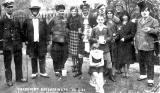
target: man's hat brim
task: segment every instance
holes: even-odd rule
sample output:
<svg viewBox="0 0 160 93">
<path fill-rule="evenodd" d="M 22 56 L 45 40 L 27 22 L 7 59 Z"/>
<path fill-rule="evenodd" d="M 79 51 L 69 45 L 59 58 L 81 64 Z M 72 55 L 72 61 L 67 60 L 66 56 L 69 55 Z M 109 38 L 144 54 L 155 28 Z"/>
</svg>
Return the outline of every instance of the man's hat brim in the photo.
<svg viewBox="0 0 160 93">
<path fill-rule="evenodd" d="M 35 9 L 40 10 L 42 8 L 38 6 L 34 6 L 29 8 L 31 10 Z"/>
<path fill-rule="evenodd" d="M 14 2 L 6 2 L 2 4 L 4 7 L 13 7 Z"/>
<path fill-rule="evenodd" d="M 106 6 L 103 4 L 101 4 L 97 6 L 97 9 L 99 9 L 103 6 Z"/>
</svg>

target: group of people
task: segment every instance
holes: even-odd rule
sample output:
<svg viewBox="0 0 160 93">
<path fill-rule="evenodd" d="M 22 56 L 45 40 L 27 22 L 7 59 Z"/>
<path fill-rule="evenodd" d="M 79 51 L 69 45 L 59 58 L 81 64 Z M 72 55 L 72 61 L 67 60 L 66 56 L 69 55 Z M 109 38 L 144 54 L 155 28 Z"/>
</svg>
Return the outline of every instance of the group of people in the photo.
<svg viewBox="0 0 160 93">
<path fill-rule="evenodd" d="M 26 54 L 31 58 L 32 72 L 31 78 L 34 79 L 39 75 L 46 78 L 49 78 L 49 75 L 47 74 L 45 69 L 46 61 L 47 46 L 51 45 L 50 53 L 53 60 L 53 65 L 55 74 L 58 78 L 62 76 L 62 71 L 64 68 L 65 63 L 70 56 L 73 62 L 72 71 L 75 75 L 72 77 L 77 77 L 82 75 L 82 66 L 84 57 L 88 57 L 90 65 L 89 73 L 91 77 L 90 81 L 90 85 L 94 86 L 97 92 L 101 93 L 105 93 L 103 87 L 105 83 L 104 76 L 108 74 L 111 81 L 116 82 L 116 73 L 121 74 L 125 79 L 129 78 L 129 68 L 130 64 L 134 63 L 136 59 L 135 55 L 135 51 L 138 51 L 140 71 L 140 77 L 136 80 L 141 81 L 148 78 L 148 86 L 154 86 L 154 62 L 153 62 L 155 38 L 159 31 L 159 24 L 157 20 L 150 16 L 150 9 L 145 1 L 139 2 L 138 4 L 140 11 L 141 17 L 138 19 L 131 19 L 130 15 L 127 11 L 123 10 L 123 6 L 117 5 L 116 12 L 110 7 L 103 4 L 99 5 L 96 9 L 96 11 L 93 15 L 90 11 L 90 7 L 88 3 L 87 5 L 84 0 L 84 4 L 79 7 L 83 11 L 80 15 L 78 8 L 74 6 L 70 8 L 70 12 L 69 16 L 65 17 L 64 15 L 65 7 L 63 4 L 57 5 L 55 7 L 57 15 L 51 19 L 51 20 L 47 25 L 46 19 L 40 18 L 39 13 L 41 7 L 38 6 L 31 3 L 31 8 L 29 8 L 31 12 L 31 16 L 25 20 L 21 28 L 19 21 L 12 18 L 14 2 L 5 2 L 3 5 L 6 12 L 4 16 L 0 21 L 0 30 L 2 35 L 3 45 L 3 50 L 5 71 L 6 81 L 8 86 L 12 86 L 12 74 L 11 65 L 12 55 L 14 55 L 15 68 L 16 76 L 16 82 L 27 82 L 27 80 L 23 78 L 22 67 L 22 52 L 23 42 L 26 44 L 27 48 Z M 38 63 L 39 65 L 40 73 L 38 73 Z"/>
</svg>

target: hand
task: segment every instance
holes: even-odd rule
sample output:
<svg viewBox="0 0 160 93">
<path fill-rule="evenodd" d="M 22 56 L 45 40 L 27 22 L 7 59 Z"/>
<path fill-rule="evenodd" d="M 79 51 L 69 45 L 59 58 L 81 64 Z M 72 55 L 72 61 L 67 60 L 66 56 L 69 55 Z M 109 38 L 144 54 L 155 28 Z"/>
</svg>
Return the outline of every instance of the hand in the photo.
<svg viewBox="0 0 160 93">
<path fill-rule="evenodd" d="M 132 19 L 131 22 L 136 23 L 136 20 L 138 19 Z"/>
<path fill-rule="evenodd" d="M 101 65 L 101 63 L 98 63 L 97 62 L 96 67 L 100 67 Z"/>
<path fill-rule="evenodd" d="M 114 32 L 113 34 L 114 38 L 116 35 Z"/>
<path fill-rule="evenodd" d="M 28 42 L 25 42 L 25 45 L 28 45 Z"/>
<path fill-rule="evenodd" d="M 151 28 L 150 27 L 146 27 L 142 29 L 146 32 L 147 32 L 151 30 Z"/>
<path fill-rule="evenodd" d="M 146 46 L 150 45 L 146 42 L 141 43 Z"/>
<path fill-rule="evenodd" d="M 99 39 L 98 42 L 100 44 L 105 44 L 106 42 L 106 40 L 100 41 Z"/>
<path fill-rule="evenodd" d="M 120 40 L 124 42 L 124 38 L 123 38 Z"/>
</svg>

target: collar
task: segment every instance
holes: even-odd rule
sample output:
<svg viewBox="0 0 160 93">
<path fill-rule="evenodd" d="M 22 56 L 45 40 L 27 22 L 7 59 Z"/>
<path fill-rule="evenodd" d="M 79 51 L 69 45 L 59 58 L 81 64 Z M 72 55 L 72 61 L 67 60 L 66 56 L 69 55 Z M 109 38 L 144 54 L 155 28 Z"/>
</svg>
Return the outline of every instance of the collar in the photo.
<svg viewBox="0 0 160 93">
<path fill-rule="evenodd" d="M 13 16 L 8 14 L 9 13 L 6 13 L 6 17 L 9 19 L 13 19 Z"/>
<path fill-rule="evenodd" d="M 82 12 L 82 17 L 85 18 L 89 18 L 89 14 L 86 16 L 85 17 L 83 13 Z"/>
<path fill-rule="evenodd" d="M 105 28 L 107 26 L 103 25 L 97 25 L 98 28 Z"/>
<path fill-rule="evenodd" d="M 142 17 L 139 21 L 140 25 L 141 23 L 142 25 L 147 23 L 151 21 L 152 19 L 152 17 L 150 16 L 147 18 L 146 18 L 144 23 L 142 23 L 143 18 Z"/>
<path fill-rule="evenodd" d="M 40 15 L 39 13 L 36 17 L 32 15 L 31 14 L 29 18 L 32 19 L 40 19 L 41 18 Z"/>
</svg>

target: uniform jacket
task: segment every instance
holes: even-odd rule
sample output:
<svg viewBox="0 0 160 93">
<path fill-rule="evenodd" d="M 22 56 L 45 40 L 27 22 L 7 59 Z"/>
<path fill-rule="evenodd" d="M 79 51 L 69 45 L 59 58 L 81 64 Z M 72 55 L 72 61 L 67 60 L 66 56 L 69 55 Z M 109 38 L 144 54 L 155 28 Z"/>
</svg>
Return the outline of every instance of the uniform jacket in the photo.
<svg viewBox="0 0 160 93">
<path fill-rule="evenodd" d="M 0 21 L 0 26 L 1 40 L 3 40 L 3 50 L 9 50 L 17 48 L 22 48 L 22 43 L 24 40 L 24 34 L 20 27 L 20 22 L 14 19 L 9 19 L 5 14 L 4 16 Z"/>
<path fill-rule="evenodd" d="M 105 26 L 102 31 L 99 31 L 99 30 L 98 26 L 97 26 L 93 28 L 90 40 L 91 44 L 97 42 L 98 42 L 99 36 L 104 35 L 104 40 L 105 38 L 106 42 L 105 44 L 100 44 L 100 50 L 103 50 L 105 52 L 109 52 L 109 47 L 112 36 L 112 32 L 111 29 L 110 29 Z"/>
<path fill-rule="evenodd" d="M 154 45 L 155 41 L 154 43 L 155 39 L 155 35 L 158 34 L 159 30 L 158 28 L 159 26 L 158 20 L 155 19 L 150 16 L 143 24 L 142 22 L 142 18 L 139 19 L 137 25 L 137 32 L 135 38 L 135 43 L 136 47 L 138 50 L 142 50 L 147 51 L 154 50 Z M 150 31 L 146 32 L 142 29 L 145 27 L 150 27 L 151 29 Z"/>
<path fill-rule="evenodd" d="M 39 44 L 40 48 L 39 49 L 40 55 L 45 55 L 47 52 L 47 45 L 49 41 L 49 34 L 50 32 L 47 24 L 45 20 L 46 19 L 43 19 L 39 18 Z M 32 18 L 28 18 L 30 19 L 26 19 L 23 24 L 23 29 L 25 33 L 25 41 L 28 42 L 27 47 L 27 53 L 30 55 L 32 55 L 33 51 L 34 43 L 33 45 L 34 41 L 34 31 Z"/>
</svg>

